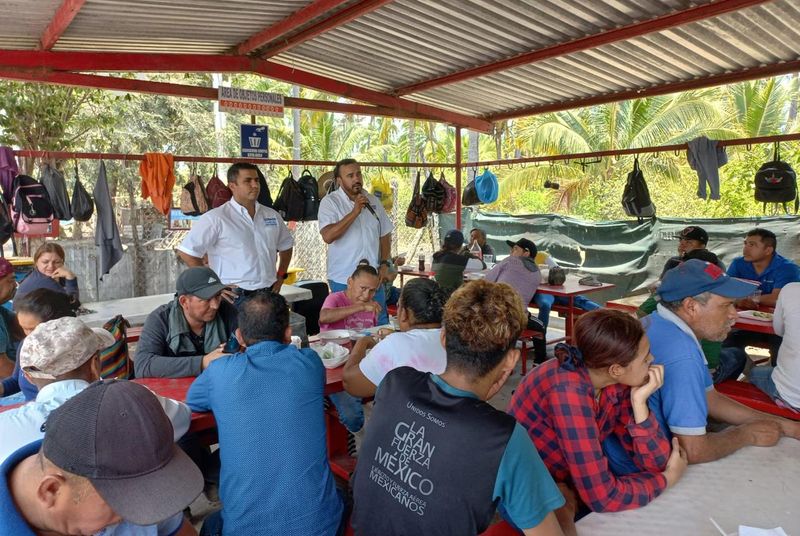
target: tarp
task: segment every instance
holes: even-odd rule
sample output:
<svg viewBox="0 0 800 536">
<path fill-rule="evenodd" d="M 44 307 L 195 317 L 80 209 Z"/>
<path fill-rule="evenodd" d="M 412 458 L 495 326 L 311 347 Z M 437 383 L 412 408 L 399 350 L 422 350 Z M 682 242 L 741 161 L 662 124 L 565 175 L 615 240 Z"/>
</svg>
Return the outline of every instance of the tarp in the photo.
<svg viewBox="0 0 800 536">
<path fill-rule="evenodd" d="M 524 236 L 533 240 L 539 249 L 546 251 L 562 266 L 582 275 L 594 274 L 602 281 L 615 284 L 615 289 L 590 295 L 592 299 L 601 302 L 644 291 L 647 286 L 658 279 L 666 261 L 677 253 L 678 233 L 689 224 L 704 227 L 710 237 L 708 249 L 716 254 L 727 265 L 740 254 L 746 232 L 756 227 L 764 227 L 775 233 L 778 239 L 778 253 L 796 261 L 800 256 L 798 233 L 800 229 L 800 217 L 794 216 L 715 219 L 698 219 L 658 218 L 638 224 L 636 220 L 593 222 L 553 214 L 513 215 L 465 210 L 462 219 L 465 233 L 476 226 L 487 232 L 487 239 L 498 256 L 509 254 L 506 240 L 514 241 Z M 455 225 L 454 214 L 442 214 L 440 218 L 440 238 Z"/>
</svg>

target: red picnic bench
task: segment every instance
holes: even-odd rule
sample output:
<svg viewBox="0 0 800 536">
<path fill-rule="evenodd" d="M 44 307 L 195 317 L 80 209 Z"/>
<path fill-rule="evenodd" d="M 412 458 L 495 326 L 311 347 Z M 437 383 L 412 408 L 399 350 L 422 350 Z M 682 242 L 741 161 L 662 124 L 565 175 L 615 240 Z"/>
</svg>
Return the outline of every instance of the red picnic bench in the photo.
<svg viewBox="0 0 800 536">
<path fill-rule="evenodd" d="M 714 386 L 717 391 L 742 404 L 759 411 L 793 420 L 800 421 L 800 412 L 791 408 L 779 406 L 772 398 L 752 384 L 733 380 L 727 380 Z"/>
</svg>

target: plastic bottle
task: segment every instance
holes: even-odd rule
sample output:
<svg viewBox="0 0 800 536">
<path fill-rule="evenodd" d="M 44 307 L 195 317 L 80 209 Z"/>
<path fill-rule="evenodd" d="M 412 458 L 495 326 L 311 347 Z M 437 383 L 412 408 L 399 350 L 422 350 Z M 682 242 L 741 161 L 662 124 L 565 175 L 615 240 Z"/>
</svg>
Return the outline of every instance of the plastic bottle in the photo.
<svg viewBox="0 0 800 536">
<path fill-rule="evenodd" d="M 480 246 L 477 242 L 473 242 L 473 243 L 470 249 L 470 254 L 475 257 L 482 260 L 483 259 L 483 255 L 482 250 Z"/>
</svg>

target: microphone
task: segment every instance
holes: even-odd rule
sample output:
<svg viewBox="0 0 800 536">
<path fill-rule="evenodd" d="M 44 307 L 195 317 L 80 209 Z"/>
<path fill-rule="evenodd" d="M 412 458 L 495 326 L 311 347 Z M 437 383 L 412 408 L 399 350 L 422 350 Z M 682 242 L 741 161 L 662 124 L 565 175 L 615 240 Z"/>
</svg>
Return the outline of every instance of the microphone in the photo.
<svg viewBox="0 0 800 536">
<path fill-rule="evenodd" d="M 365 207 L 376 219 L 379 219 L 374 209 L 369 202 L 368 198 Z M 364 195 L 362 194 L 361 194 L 362 196 Z M 367 197 L 365 196 L 364 196 L 365 198 Z"/>
</svg>

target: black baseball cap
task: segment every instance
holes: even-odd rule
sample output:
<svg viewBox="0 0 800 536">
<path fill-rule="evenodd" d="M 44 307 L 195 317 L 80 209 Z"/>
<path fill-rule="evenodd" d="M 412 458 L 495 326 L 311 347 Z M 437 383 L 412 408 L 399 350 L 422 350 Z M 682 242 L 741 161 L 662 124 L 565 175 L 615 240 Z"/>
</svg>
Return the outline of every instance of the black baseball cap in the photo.
<svg viewBox="0 0 800 536">
<path fill-rule="evenodd" d="M 220 280 L 217 274 L 210 268 L 204 266 L 202 267 L 192 267 L 187 269 L 180 274 L 176 283 L 176 293 L 178 296 L 190 294 L 205 300 L 211 299 L 226 287 Z"/>
<path fill-rule="evenodd" d="M 445 234 L 443 242 L 450 245 L 457 246 L 463 245 L 465 242 L 463 232 L 457 229 L 452 229 Z"/>
<path fill-rule="evenodd" d="M 44 456 L 59 468 L 89 480 L 98 493 L 113 510 L 125 520 L 138 525 L 151 525 L 169 518 L 186 508 L 203 490 L 204 480 L 200 470 L 182 450 L 175 445 L 172 425 L 156 396 L 144 386 L 125 380 L 97 381 L 50 413 L 46 423 L 42 449 Z"/>
<path fill-rule="evenodd" d="M 689 226 L 684 228 L 679 235 L 679 239 L 694 240 L 699 241 L 704 244 L 707 244 L 709 239 L 708 234 L 703 228 L 695 226 Z"/>
<path fill-rule="evenodd" d="M 528 251 L 531 257 L 535 257 L 537 254 L 537 248 L 535 244 L 530 240 L 525 238 L 521 238 L 515 242 L 508 240 L 506 242 L 508 246 L 512 248 L 516 246 Z"/>
</svg>

